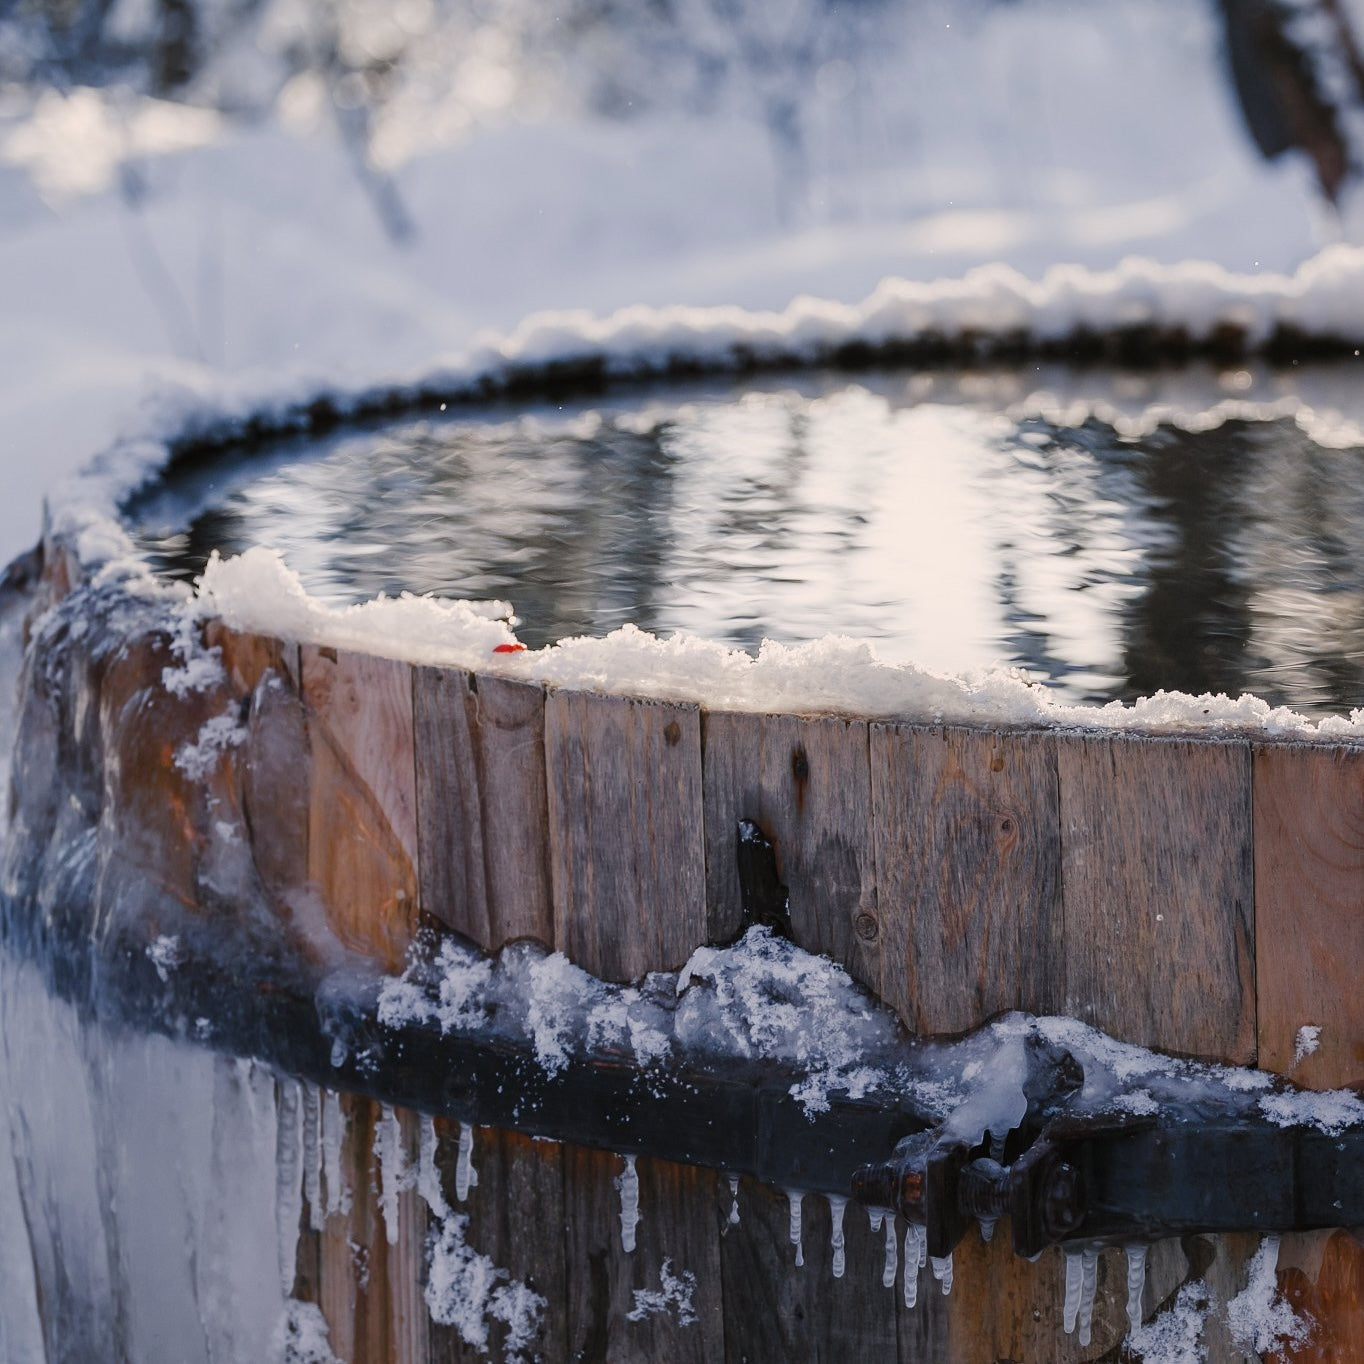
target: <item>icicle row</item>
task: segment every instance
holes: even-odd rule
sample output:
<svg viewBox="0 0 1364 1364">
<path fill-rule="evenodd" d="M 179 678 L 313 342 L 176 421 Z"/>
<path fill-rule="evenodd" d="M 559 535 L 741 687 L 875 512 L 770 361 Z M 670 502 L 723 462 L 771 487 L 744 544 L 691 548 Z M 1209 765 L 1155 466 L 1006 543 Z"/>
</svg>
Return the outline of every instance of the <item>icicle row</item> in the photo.
<svg viewBox="0 0 1364 1364">
<path fill-rule="evenodd" d="M 303 1162 L 304 1194 L 309 1208 L 309 1223 L 312 1230 L 319 1233 L 323 1230 L 325 1219 L 321 1188 L 322 1165 L 320 1124 L 321 1108 L 318 1091 L 312 1084 L 302 1085 L 303 1109 Z"/>
<path fill-rule="evenodd" d="M 881 1288 L 895 1288 L 895 1262 L 899 1259 L 900 1239 L 895 1233 L 895 1214 L 888 1212 L 885 1216 L 885 1261 L 881 1269 Z"/>
<path fill-rule="evenodd" d="M 474 1131 L 471 1124 L 461 1122 L 456 1170 L 456 1193 L 458 1201 L 463 1202 L 467 1201 L 470 1188 L 478 1183 L 477 1174 L 472 1163 L 472 1155 Z"/>
<path fill-rule="evenodd" d="M 1082 1281 L 1082 1258 L 1080 1252 L 1068 1251 L 1065 1254 L 1065 1293 L 1063 1307 L 1063 1329 L 1066 1334 L 1072 1334 L 1075 1330 L 1080 1300 Z"/>
<path fill-rule="evenodd" d="M 795 1247 L 795 1265 L 802 1268 L 804 1264 L 802 1238 L 802 1206 L 803 1194 L 799 1191 L 787 1190 L 789 1209 L 789 1239 Z"/>
<path fill-rule="evenodd" d="M 1127 1316 L 1130 1330 L 1134 1333 L 1140 1329 L 1142 1321 L 1142 1300 L 1145 1282 L 1148 1249 L 1145 1245 L 1128 1247 L 1126 1251 L 1127 1267 L 1126 1287 L 1127 1291 Z"/>
<path fill-rule="evenodd" d="M 941 1283 L 941 1293 L 945 1296 L 950 1294 L 953 1285 L 954 1269 L 953 1258 L 950 1253 L 944 1257 L 930 1257 L 931 1268 L 934 1278 Z"/>
<path fill-rule="evenodd" d="M 622 1247 L 626 1253 L 633 1253 L 636 1245 L 636 1228 L 640 1220 L 639 1205 L 639 1185 L 635 1155 L 624 1156 L 625 1168 L 616 1182 L 621 1198 L 620 1220 Z"/>
<path fill-rule="evenodd" d="M 399 1196 L 406 1170 L 401 1131 L 395 1111 L 389 1105 L 383 1105 L 377 1126 L 375 1147 L 379 1165 L 380 1187 L 379 1205 L 385 1226 L 386 1236 L 389 1245 L 395 1245 L 398 1241 L 400 1210 Z"/>
<path fill-rule="evenodd" d="M 845 1237 L 843 1224 L 847 1198 L 828 1194 L 827 1199 L 829 1205 L 831 1220 L 832 1273 L 834 1278 L 843 1278 L 846 1262 Z"/>
<path fill-rule="evenodd" d="M 326 1216 L 345 1213 L 349 1206 L 349 1193 L 343 1177 L 341 1159 L 345 1133 L 346 1119 L 341 1107 L 339 1092 L 327 1091 L 320 1116 L 322 1139 L 322 1157 L 326 1196 Z"/>
<path fill-rule="evenodd" d="M 926 1251 L 926 1229 L 918 1224 L 910 1223 L 905 1233 L 904 1250 L 903 1295 L 904 1303 L 907 1308 L 914 1308 L 917 1303 L 919 1271 L 923 1262 L 922 1258 Z"/>
<path fill-rule="evenodd" d="M 438 1139 L 433 1118 L 428 1115 L 422 1115 L 420 1125 L 417 1188 L 419 1194 L 436 1217 L 443 1219 L 449 1215 L 451 1210 L 444 1195 L 437 1161 Z"/>
<path fill-rule="evenodd" d="M 278 1084 L 276 1142 L 276 1214 L 277 1250 L 281 1285 L 286 1298 L 293 1295 L 297 1261 L 297 1249 L 302 1209 L 300 1100 L 298 1083 L 291 1079 L 281 1079 Z"/>
<path fill-rule="evenodd" d="M 1086 1348 L 1091 1342 L 1091 1331 L 1097 1279 L 1098 1250 L 1088 1249 L 1083 1252 L 1082 1261 L 1082 1278 L 1081 1299 L 1079 1309 L 1079 1343 Z"/>
</svg>

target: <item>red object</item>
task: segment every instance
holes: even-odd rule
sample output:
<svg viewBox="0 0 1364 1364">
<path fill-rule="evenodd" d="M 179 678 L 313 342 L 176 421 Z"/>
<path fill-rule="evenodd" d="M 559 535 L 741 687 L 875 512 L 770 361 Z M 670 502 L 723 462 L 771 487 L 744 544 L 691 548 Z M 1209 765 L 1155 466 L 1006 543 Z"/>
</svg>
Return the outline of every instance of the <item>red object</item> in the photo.
<svg viewBox="0 0 1364 1364">
<path fill-rule="evenodd" d="M 494 646 L 493 652 L 500 654 L 511 653 L 525 651 L 527 646 L 521 643 L 503 643 Z"/>
</svg>

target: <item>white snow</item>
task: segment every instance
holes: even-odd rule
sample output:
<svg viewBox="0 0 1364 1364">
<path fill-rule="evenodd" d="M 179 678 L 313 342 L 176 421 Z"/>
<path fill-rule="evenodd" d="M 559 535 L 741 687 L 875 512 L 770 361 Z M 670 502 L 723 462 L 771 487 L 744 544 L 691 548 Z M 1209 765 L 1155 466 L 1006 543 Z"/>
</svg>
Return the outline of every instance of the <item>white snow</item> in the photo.
<svg viewBox="0 0 1364 1364">
<path fill-rule="evenodd" d="M 146 949 L 146 954 L 152 962 L 159 978 L 164 983 L 168 982 L 170 973 L 180 965 L 182 959 L 180 941 L 178 935 L 161 934 L 157 936 Z"/>
<path fill-rule="evenodd" d="M 1272 1236 L 1264 1239 L 1247 1266 L 1247 1286 L 1226 1305 L 1226 1320 L 1236 1346 L 1249 1353 L 1263 1354 L 1289 1346 L 1301 1346 L 1306 1342 L 1310 1329 L 1308 1323 L 1297 1317 L 1288 1303 L 1279 1296 L 1275 1276 L 1280 1240 Z"/>
<path fill-rule="evenodd" d="M 182 744 L 176 751 L 174 763 L 191 781 L 203 781 L 213 770 L 224 752 L 245 742 L 248 732 L 234 714 L 220 714 L 208 718 L 201 726 L 194 741 Z"/>
<path fill-rule="evenodd" d="M 520 1359 L 533 1341 L 547 1304 L 545 1299 L 467 1243 L 469 1217 L 451 1211 L 441 1218 L 431 1238 L 429 1271 L 424 1294 L 431 1317 L 436 1322 L 454 1327 L 464 1342 L 483 1353 L 489 1352 L 493 1323 L 501 1323 L 507 1328 L 502 1345 L 503 1358 L 509 1361 Z"/>
<path fill-rule="evenodd" d="M 1298 1029 L 1295 1038 L 1293 1064 L 1294 1068 L 1306 1058 L 1318 1050 L 1322 1031 L 1322 1027 L 1318 1025 L 1304 1025 Z"/>
<path fill-rule="evenodd" d="M 695 1273 L 687 1269 L 674 1273 L 672 1259 L 664 1257 L 660 1269 L 660 1287 L 656 1289 L 633 1289 L 633 1308 L 626 1315 L 626 1320 L 639 1322 L 652 1315 L 673 1315 L 680 1326 L 692 1325 L 697 1319 L 693 1298 L 697 1284 Z"/>
<path fill-rule="evenodd" d="M 1328 1135 L 1333 1135 L 1364 1121 L 1364 1101 L 1351 1090 L 1317 1091 L 1289 1091 L 1262 1096 L 1259 1102 L 1260 1111 L 1271 1121 L 1282 1127 L 1299 1126 L 1313 1126 Z"/>
<path fill-rule="evenodd" d="M 1178 1292 L 1175 1303 L 1128 1337 L 1127 1344 L 1131 1351 L 1146 1364 L 1201 1364 L 1207 1357 L 1207 1350 L 1201 1339 L 1211 1310 L 1211 1294 L 1206 1284 L 1200 1280 L 1183 1285 Z"/>
<path fill-rule="evenodd" d="M 342 1364 L 331 1350 L 327 1324 L 318 1305 L 290 1298 L 286 1304 L 286 1309 L 279 1321 L 272 1339 L 272 1364 Z"/>
</svg>

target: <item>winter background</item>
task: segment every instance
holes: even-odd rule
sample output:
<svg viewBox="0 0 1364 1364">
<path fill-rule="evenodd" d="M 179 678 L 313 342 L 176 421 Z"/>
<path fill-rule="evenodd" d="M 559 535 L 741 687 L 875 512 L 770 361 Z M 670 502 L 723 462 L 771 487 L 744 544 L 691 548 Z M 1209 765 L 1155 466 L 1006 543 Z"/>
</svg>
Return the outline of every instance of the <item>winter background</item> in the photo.
<svg viewBox="0 0 1364 1364">
<path fill-rule="evenodd" d="M 1361 0 L 565 0 L 554 7 L 525 0 L 0 0 L 0 564 L 38 539 L 45 497 L 171 389 L 361 383 L 415 372 L 541 310 L 609 311 L 637 303 L 782 308 L 800 294 L 856 303 L 888 275 L 928 281 L 1002 261 L 1034 278 L 1061 261 L 1106 268 L 1136 254 L 1165 263 L 1206 259 L 1245 274 L 1284 273 L 1364 232 L 1358 193 Z M 170 1042 L 90 1036 L 20 970 L 4 982 L 0 1093 L 27 1093 L 18 1115 L 26 1151 L 50 1148 L 51 1214 L 87 1283 L 135 1268 L 145 1287 L 120 1330 L 148 1359 L 188 1338 L 228 1342 L 228 1357 L 260 1358 L 280 1308 L 271 1241 L 248 1253 L 273 1220 L 274 1109 L 259 1086 L 225 1089 L 221 1070 Z M 11 1153 L 0 1149 L 0 1359 L 41 1358 L 29 1245 L 19 1235 Z M 177 1160 L 181 1251 L 164 1239 L 166 1207 L 126 1208 L 118 1265 L 90 1211 L 109 1202 L 108 1178 L 131 1196 Z M 181 1292 L 185 1245 L 206 1248 L 192 1275 L 212 1293 Z M 35 1068 L 86 1082 L 33 1087 Z M 184 1167 L 188 1150 L 203 1150 L 213 1169 Z"/>
<path fill-rule="evenodd" d="M 0 19 L 0 559 L 36 540 L 44 492 L 136 420 L 150 393 L 214 376 L 317 376 L 334 383 L 399 375 L 539 310 L 609 310 L 635 303 L 782 307 L 801 293 L 857 302 L 888 274 L 929 281 L 1000 260 L 1035 278 L 1057 261 L 1106 267 L 1135 254 L 1166 262 L 1205 258 L 1239 271 L 1290 271 L 1326 243 L 1354 239 L 1350 24 L 1360 21 L 1350 0 L 1270 5 L 1266 0 L 914 0 L 649 0 L 570 0 L 552 7 L 520 0 L 6 0 Z M 1233 69 L 1237 47 L 1268 28 L 1273 65 Z"/>
</svg>

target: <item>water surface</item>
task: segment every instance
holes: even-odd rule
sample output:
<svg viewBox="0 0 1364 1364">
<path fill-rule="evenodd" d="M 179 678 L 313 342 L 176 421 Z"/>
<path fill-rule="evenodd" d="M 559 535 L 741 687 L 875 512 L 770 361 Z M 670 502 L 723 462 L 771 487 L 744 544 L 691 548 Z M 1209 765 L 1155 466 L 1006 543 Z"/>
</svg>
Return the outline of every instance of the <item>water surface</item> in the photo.
<svg viewBox="0 0 1364 1364">
<path fill-rule="evenodd" d="M 1231 421 L 1197 433 L 1166 424 L 1135 438 L 1091 417 L 1068 423 L 1000 399 L 1014 390 L 983 379 L 819 375 L 631 395 L 607 402 L 407 420 L 175 475 L 129 509 L 142 547 L 165 573 L 192 578 L 214 548 L 227 555 L 261 543 L 279 548 L 313 593 L 336 604 L 405 590 L 515 602 L 521 639 L 534 648 L 572 634 L 601 634 L 629 621 L 661 634 L 684 630 L 753 650 L 765 637 L 793 643 L 837 631 L 875 642 L 882 655 L 960 672 L 1002 661 L 1028 669 L 1068 700 L 1099 702 L 1167 689 L 1257 694 L 1317 715 L 1364 705 L 1364 450 L 1319 447 L 1291 419 Z"/>
</svg>

